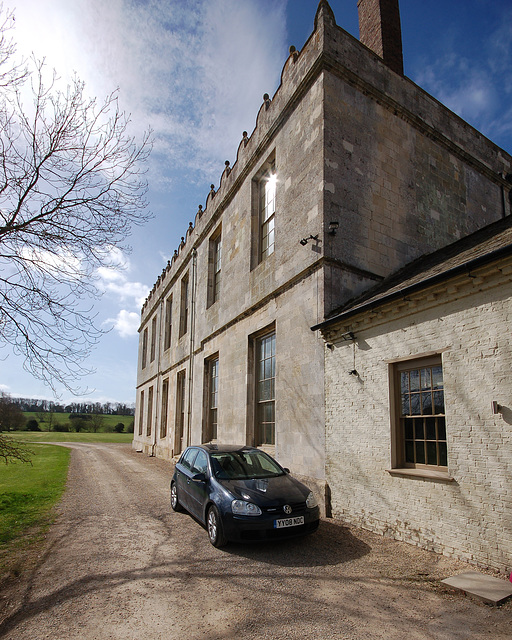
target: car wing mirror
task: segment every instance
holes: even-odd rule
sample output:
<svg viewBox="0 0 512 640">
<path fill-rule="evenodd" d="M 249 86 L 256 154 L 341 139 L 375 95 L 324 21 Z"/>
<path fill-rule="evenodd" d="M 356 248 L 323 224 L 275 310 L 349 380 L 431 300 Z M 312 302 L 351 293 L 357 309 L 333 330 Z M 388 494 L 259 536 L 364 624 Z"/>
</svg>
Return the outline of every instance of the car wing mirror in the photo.
<svg viewBox="0 0 512 640">
<path fill-rule="evenodd" d="M 289 474 L 291 473 L 289 468 L 283 468 L 286 473 Z"/>
<path fill-rule="evenodd" d="M 194 482 L 206 482 L 206 477 L 205 473 L 198 473 L 191 477 Z"/>
</svg>

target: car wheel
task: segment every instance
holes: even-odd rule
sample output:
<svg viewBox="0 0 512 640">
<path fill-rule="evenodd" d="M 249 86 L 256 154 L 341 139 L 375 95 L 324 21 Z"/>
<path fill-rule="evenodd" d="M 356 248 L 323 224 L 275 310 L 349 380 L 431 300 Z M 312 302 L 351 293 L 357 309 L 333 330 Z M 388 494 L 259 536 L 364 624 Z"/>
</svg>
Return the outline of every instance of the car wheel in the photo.
<svg viewBox="0 0 512 640">
<path fill-rule="evenodd" d="M 174 511 L 179 512 L 183 510 L 178 498 L 178 494 L 177 487 L 175 482 L 172 482 L 171 487 L 171 506 Z"/>
<path fill-rule="evenodd" d="M 222 522 L 217 508 L 213 505 L 208 509 L 207 518 L 207 529 L 210 542 L 214 547 L 222 547 L 227 541 L 223 533 Z"/>
</svg>

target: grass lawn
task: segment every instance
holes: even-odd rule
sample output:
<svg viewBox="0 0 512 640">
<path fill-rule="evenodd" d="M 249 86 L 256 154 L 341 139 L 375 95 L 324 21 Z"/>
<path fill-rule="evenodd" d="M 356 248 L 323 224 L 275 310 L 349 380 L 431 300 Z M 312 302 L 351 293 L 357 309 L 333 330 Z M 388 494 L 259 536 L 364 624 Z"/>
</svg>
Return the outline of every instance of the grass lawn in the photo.
<svg viewBox="0 0 512 640">
<path fill-rule="evenodd" d="M 66 482 L 70 451 L 65 448 L 39 444 L 32 446 L 32 465 L 24 463 L 18 463 L 0 464 L 0 545 L 4 544 L 15 538 L 26 529 L 47 520 L 48 512 L 61 496 Z"/>
<path fill-rule="evenodd" d="M 94 433 L 82 432 L 77 433 L 73 432 L 19 432 L 11 432 L 9 435 L 19 441 L 30 443 L 34 442 L 91 442 L 114 443 L 128 443 L 133 441 L 133 433 L 120 433 L 122 434 L 101 432 Z"/>
<path fill-rule="evenodd" d="M 16 567 L 29 552 L 32 545 L 41 539 L 41 535 L 51 523 L 53 508 L 60 498 L 65 488 L 70 454 L 70 449 L 51 445 L 35 444 L 30 447 L 33 452 L 32 464 L 19 463 L 0 464 L 0 569 L 2 574 L 9 573 L 17 575 Z"/>
<path fill-rule="evenodd" d="M 9 575 L 16 576 L 30 564 L 29 558 L 35 558 L 39 547 L 43 540 L 42 535 L 53 520 L 53 508 L 60 499 L 65 488 L 71 451 L 67 448 L 53 445 L 41 444 L 44 440 L 56 442 L 108 442 L 127 443 L 132 442 L 133 434 L 101 433 L 15 432 L 7 435 L 26 444 L 34 454 L 31 458 L 32 464 L 18 462 L 6 464 L 0 461 L 0 584 Z"/>
<path fill-rule="evenodd" d="M 102 416 L 103 420 L 103 424 L 101 430 L 111 431 L 119 423 L 123 423 L 126 431 L 129 425 L 131 425 L 134 421 L 134 415 L 108 415 L 106 414 Z M 35 412 L 24 412 L 24 415 L 27 420 L 34 419 L 38 421 L 39 427 L 43 431 L 48 431 L 48 422 L 39 422 L 38 416 L 39 414 Z M 54 424 L 62 424 L 69 425 L 69 413 L 54 413 L 53 416 Z"/>
</svg>

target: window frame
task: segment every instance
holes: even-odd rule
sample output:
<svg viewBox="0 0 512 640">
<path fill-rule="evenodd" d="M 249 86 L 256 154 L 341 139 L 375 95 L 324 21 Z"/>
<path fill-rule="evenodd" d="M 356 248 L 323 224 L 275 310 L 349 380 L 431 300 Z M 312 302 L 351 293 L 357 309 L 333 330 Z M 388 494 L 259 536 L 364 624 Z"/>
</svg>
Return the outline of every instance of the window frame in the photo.
<svg viewBox="0 0 512 640">
<path fill-rule="evenodd" d="M 275 327 L 271 330 L 254 337 L 254 437 L 256 446 L 275 446 L 276 440 L 276 335 Z M 268 339 L 272 339 L 272 345 L 270 357 L 266 357 L 266 346 L 261 357 L 261 348 L 267 344 Z M 271 407 L 271 411 L 273 416 L 273 420 L 267 420 L 263 419 L 261 414 L 267 407 Z M 265 387 L 265 383 L 270 384 L 270 398 L 261 397 L 260 390 Z M 266 363 L 270 361 L 271 376 L 266 376 Z M 263 370 L 263 376 L 259 375 Z"/>
<path fill-rule="evenodd" d="M 157 317 L 156 315 L 152 318 L 151 325 L 151 333 L 150 356 L 150 363 L 154 362 L 156 355 L 157 333 Z"/>
<path fill-rule="evenodd" d="M 168 411 L 169 391 L 169 384 L 170 382 L 169 378 L 165 378 L 162 383 L 162 402 L 160 424 L 160 439 L 166 438 L 167 434 Z"/>
<path fill-rule="evenodd" d="M 207 308 L 211 307 L 216 302 L 220 299 L 221 274 L 222 264 L 222 235 L 221 228 L 220 226 L 210 238 L 208 252 L 208 283 L 207 304 Z"/>
<path fill-rule="evenodd" d="M 186 368 L 176 373 L 176 395 L 175 418 L 175 452 L 180 453 L 183 449 L 183 443 L 185 436 L 185 415 L 186 393 Z"/>
<path fill-rule="evenodd" d="M 188 273 L 183 276 L 181 280 L 181 287 L 180 310 L 180 329 L 179 336 L 180 338 L 187 334 L 188 330 L 189 301 L 189 275 Z"/>
<path fill-rule="evenodd" d="M 141 365 L 141 369 L 145 369 L 147 365 L 148 340 L 148 329 L 146 326 L 143 331 L 142 340 L 142 346 Z"/>
<path fill-rule="evenodd" d="M 143 435 L 144 415 L 144 408 L 145 394 L 144 390 L 141 390 L 139 400 L 139 416 L 138 435 L 141 436 Z"/>
<path fill-rule="evenodd" d="M 278 181 L 279 183 L 276 159 L 276 151 L 274 149 L 253 175 L 251 183 L 251 246 L 250 267 L 251 271 L 255 269 L 261 264 L 266 263 L 275 254 L 276 248 L 275 236 L 276 232 L 276 222 L 279 196 Z M 273 200 L 273 210 L 271 216 L 267 216 L 265 220 L 261 219 L 264 215 L 262 209 L 262 191 L 268 179 L 269 174 L 275 175 L 275 186 Z M 268 237 L 263 227 L 268 225 L 272 220 L 273 232 L 272 251 L 268 251 L 268 247 L 263 248 L 263 236 Z"/>
<path fill-rule="evenodd" d="M 432 354 L 390 363 L 390 373 L 392 408 L 392 471 L 401 470 L 412 473 L 427 473 L 432 472 L 448 476 L 448 452 L 446 426 L 446 402 L 444 380 L 444 368 L 441 354 Z M 430 370 L 431 374 L 435 368 L 440 368 L 441 382 L 441 388 L 437 387 L 431 382 L 430 386 L 416 389 L 409 387 L 405 392 L 410 402 L 417 397 L 420 405 L 420 413 L 412 413 L 412 404 L 408 405 L 411 413 L 407 414 L 403 413 L 401 374 L 409 373 L 408 379 L 410 385 L 410 373 L 418 371 L 418 382 L 422 371 Z M 430 413 L 424 412 L 424 408 L 428 406 L 428 401 L 423 400 L 430 394 L 433 405 L 435 404 L 434 396 L 442 391 L 442 411 L 436 411 L 434 405 Z M 432 443 L 435 443 L 437 464 L 429 463 L 429 450 L 432 454 Z M 423 443 L 423 460 L 418 461 L 419 443 Z M 421 428 L 420 422 L 423 422 L 423 437 L 417 437 L 417 429 Z M 428 429 L 432 432 L 435 428 L 435 438 L 429 437 Z M 412 451 L 415 461 L 410 461 Z"/>
<path fill-rule="evenodd" d="M 152 433 L 153 411 L 154 385 L 151 385 L 148 390 L 148 395 L 147 402 L 148 408 L 147 412 L 146 433 L 146 437 L 151 437 Z"/>
<path fill-rule="evenodd" d="M 258 181 L 258 204 L 259 226 L 259 262 L 262 262 L 275 252 L 275 220 L 276 208 L 277 186 L 277 176 L 275 166 L 275 160 L 272 160 L 261 176 Z M 266 188 L 271 187 L 270 195 Z M 265 241 L 271 237 L 271 241 Z M 270 213 L 267 212 L 270 207 Z"/>
<path fill-rule="evenodd" d="M 164 351 L 168 350 L 171 346 L 172 332 L 172 310 L 173 294 L 167 297 L 165 305 L 165 321 L 164 344 Z"/>
<path fill-rule="evenodd" d="M 217 353 L 205 360 L 205 367 L 204 376 L 205 380 L 204 407 L 204 415 L 203 442 L 210 442 L 217 439 L 218 435 L 218 405 L 219 383 L 219 354 Z M 215 406 L 212 406 L 212 398 L 214 395 Z M 215 370 L 216 374 L 215 378 L 211 377 Z"/>
</svg>

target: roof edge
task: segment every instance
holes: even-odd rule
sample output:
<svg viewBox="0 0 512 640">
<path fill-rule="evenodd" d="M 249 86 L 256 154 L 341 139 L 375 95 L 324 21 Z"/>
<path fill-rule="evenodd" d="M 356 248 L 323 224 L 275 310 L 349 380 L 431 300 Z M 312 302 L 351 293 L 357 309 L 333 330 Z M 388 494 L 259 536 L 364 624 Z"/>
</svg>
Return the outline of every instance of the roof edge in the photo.
<svg viewBox="0 0 512 640">
<path fill-rule="evenodd" d="M 491 263 L 507 256 L 512 255 L 512 243 L 491 252 L 465 262 L 444 272 L 435 275 L 384 296 L 377 301 L 369 301 L 360 305 L 356 306 L 311 327 L 312 331 L 320 330 L 321 331 L 337 323 L 359 314 L 364 313 L 370 309 L 376 309 L 396 299 L 402 298 L 409 294 L 450 279 L 462 273 L 470 271 L 475 268 Z"/>
</svg>

